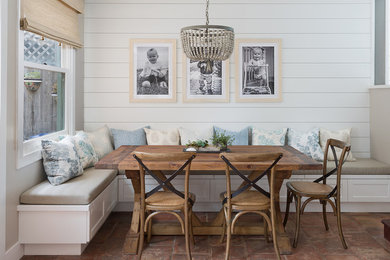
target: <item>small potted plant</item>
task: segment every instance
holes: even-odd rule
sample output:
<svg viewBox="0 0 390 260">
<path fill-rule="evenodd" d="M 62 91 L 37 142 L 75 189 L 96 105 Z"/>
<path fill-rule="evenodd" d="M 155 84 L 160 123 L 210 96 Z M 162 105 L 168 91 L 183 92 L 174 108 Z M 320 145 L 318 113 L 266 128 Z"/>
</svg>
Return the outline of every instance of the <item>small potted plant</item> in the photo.
<svg viewBox="0 0 390 260">
<path fill-rule="evenodd" d="M 187 151 L 191 151 L 192 150 L 188 148 L 192 148 L 196 150 L 197 151 L 201 148 L 205 148 L 209 145 L 207 140 L 195 140 L 197 141 L 188 142 L 186 145 L 186 149 Z"/>
<path fill-rule="evenodd" d="M 228 145 L 232 145 L 233 141 L 234 141 L 234 137 L 229 135 L 226 135 L 226 132 L 216 132 L 212 140 L 213 145 L 214 145 L 220 148 L 221 151 L 226 151 Z"/>
<path fill-rule="evenodd" d="M 26 72 L 24 75 L 24 86 L 30 91 L 34 91 L 38 90 L 41 85 L 42 82 L 41 73 L 40 71 L 29 71 L 31 72 Z"/>
</svg>

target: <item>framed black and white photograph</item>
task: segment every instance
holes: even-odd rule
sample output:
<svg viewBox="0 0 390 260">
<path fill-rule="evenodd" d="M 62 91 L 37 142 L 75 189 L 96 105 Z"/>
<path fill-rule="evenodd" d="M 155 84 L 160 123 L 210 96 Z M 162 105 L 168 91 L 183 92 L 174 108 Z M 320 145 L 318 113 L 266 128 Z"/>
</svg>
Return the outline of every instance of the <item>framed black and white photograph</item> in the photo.
<svg viewBox="0 0 390 260">
<path fill-rule="evenodd" d="M 183 102 L 229 102 L 229 64 L 228 60 L 224 61 L 210 61 L 208 65 L 206 61 L 195 61 L 188 58 L 186 58 L 184 54 L 183 65 L 183 74 L 184 72 L 183 83 L 184 88 L 183 95 Z"/>
<path fill-rule="evenodd" d="M 130 39 L 130 46 L 129 51 L 130 55 L 129 66 L 130 72 L 129 76 L 130 82 L 130 102 L 176 102 L 176 39 Z"/>
<path fill-rule="evenodd" d="M 281 84 L 281 39 L 238 39 L 235 44 L 236 68 L 236 102 L 280 102 L 282 89 Z"/>
</svg>

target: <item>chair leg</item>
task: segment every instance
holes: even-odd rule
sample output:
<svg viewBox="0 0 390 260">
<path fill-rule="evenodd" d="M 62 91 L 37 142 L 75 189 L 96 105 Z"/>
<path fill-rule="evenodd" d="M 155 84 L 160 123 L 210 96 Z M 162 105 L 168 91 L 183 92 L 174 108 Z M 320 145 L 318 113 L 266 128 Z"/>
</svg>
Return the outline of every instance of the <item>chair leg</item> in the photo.
<svg viewBox="0 0 390 260">
<path fill-rule="evenodd" d="M 274 211 L 275 210 L 271 210 L 271 218 L 272 232 L 272 236 L 274 248 L 277 258 L 279 260 L 281 259 L 280 254 L 278 243 L 276 228 L 276 215 Z"/>
<path fill-rule="evenodd" d="M 195 245 L 195 241 L 193 233 L 193 227 L 192 222 L 193 212 L 191 207 L 190 211 L 190 215 L 189 215 L 190 217 L 189 222 L 190 236 L 192 245 Z"/>
<path fill-rule="evenodd" d="M 287 197 L 286 208 L 285 215 L 283 223 L 284 228 L 285 227 L 287 223 L 289 215 L 289 212 L 290 204 L 292 201 L 293 194 L 292 193 L 288 188 L 287 191 Z"/>
<path fill-rule="evenodd" d="M 138 259 L 141 259 L 143 249 L 144 241 L 144 236 L 145 216 L 145 212 L 143 208 L 141 208 L 140 211 L 140 225 L 139 240 L 138 255 Z"/>
<path fill-rule="evenodd" d="M 267 222 L 263 216 L 264 231 L 264 234 L 266 242 L 269 243 L 270 243 L 269 235 L 268 230 L 268 226 Z"/>
<path fill-rule="evenodd" d="M 327 203 L 326 200 L 322 200 L 322 201 L 320 200 L 321 205 L 322 203 L 323 218 L 326 231 L 330 230 L 329 229 L 328 223 L 327 219 L 326 208 Z"/>
<path fill-rule="evenodd" d="M 298 239 L 299 235 L 300 224 L 301 208 L 301 197 L 297 195 L 295 196 L 296 210 L 296 223 L 295 234 L 294 238 L 293 247 L 296 248 L 297 246 Z"/>
<path fill-rule="evenodd" d="M 186 246 L 187 260 L 191 260 L 190 243 L 190 239 L 189 222 L 190 217 L 189 215 L 189 211 L 185 211 L 184 215 L 185 229 L 184 236 L 185 234 L 185 242 Z"/>
<path fill-rule="evenodd" d="M 340 201 L 336 199 L 335 198 L 336 203 L 337 221 L 338 230 L 341 242 L 342 242 L 344 249 L 347 249 L 348 247 L 344 237 L 342 228 L 341 219 Z"/>
<path fill-rule="evenodd" d="M 229 260 L 230 258 L 230 253 L 231 235 L 231 216 L 231 211 L 228 209 L 226 220 L 226 226 L 227 226 L 226 230 L 227 234 L 226 249 L 225 256 L 225 260 Z"/>
<path fill-rule="evenodd" d="M 152 234 L 152 217 L 149 221 L 148 225 L 147 238 L 147 243 L 150 243 Z"/>
<path fill-rule="evenodd" d="M 222 229 L 222 233 L 220 239 L 220 243 L 223 243 L 225 235 L 226 229 L 226 216 L 224 215 L 223 225 Z"/>
</svg>

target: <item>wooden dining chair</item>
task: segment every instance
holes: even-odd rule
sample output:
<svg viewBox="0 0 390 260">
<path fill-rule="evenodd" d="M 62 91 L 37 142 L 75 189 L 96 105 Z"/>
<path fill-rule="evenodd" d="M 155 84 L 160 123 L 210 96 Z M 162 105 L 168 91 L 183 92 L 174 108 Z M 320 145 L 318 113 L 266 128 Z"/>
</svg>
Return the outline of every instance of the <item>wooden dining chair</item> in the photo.
<svg viewBox="0 0 390 260">
<path fill-rule="evenodd" d="M 254 213 L 263 217 L 264 221 L 264 234 L 268 243 L 268 227 L 271 227 L 274 249 L 278 260 L 280 257 L 277 235 L 275 225 L 276 221 L 275 204 L 275 167 L 284 154 L 280 153 L 244 153 L 240 154 L 230 153 L 221 153 L 220 157 L 226 164 L 226 192 L 221 193 L 220 197 L 222 201 L 225 219 L 223 232 L 221 238 L 222 242 L 225 235 L 225 229 L 227 236 L 225 260 L 230 258 L 230 253 L 231 235 L 234 234 L 235 228 L 238 218 L 247 213 Z M 251 180 L 242 173 L 235 167 L 241 163 L 250 164 L 255 164 L 261 162 L 269 162 L 266 170 L 262 172 L 259 176 Z M 230 172 L 231 170 L 236 174 L 241 177 L 244 181 L 237 190 L 232 191 L 231 186 Z M 270 190 L 268 193 L 256 184 L 264 175 L 268 175 Z M 232 218 L 233 211 L 238 213 Z"/>
<path fill-rule="evenodd" d="M 141 195 L 140 218 L 140 239 L 138 251 L 138 257 L 141 258 L 143 248 L 145 232 L 148 234 L 148 242 L 150 242 L 152 227 L 152 218 L 158 214 L 163 213 L 173 214 L 179 221 L 183 232 L 185 236 L 185 240 L 187 259 L 191 259 L 190 244 L 190 236 L 193 239 L 191 219 L 192 213 L 192 207 L 195 201 L 195 195 L 189 192 L 189 181 L 191 162 L 196 157 L 195 153 L 188 152 L 166 153 L 152 153 L 134 152 L 133 157 L 138 161 L 140 173 Z M 185 161 L 183 165 L 168 178 L 148 169 L 147 164 L 160 161 L 174 162 Z M 185 169 L 184 188 L 184 193 L 176 189 L 171 183 L 174 178 L 184 171 Z M 148 192 L 145 192 L 145 173 L 150 175 L 160 184 Z M 184 216 L 184 223 L 178 212 L 181 211 Z"/>
<path fill-rule="evenodd" d="M 300 225 L 300 217 L 303 213 L 305 208 L 310 201 L 317 200 L 322 204 L 324 225 L 326 230 L 329 230 L 326 212 L 326 206 L 328 202 L 331 205 L 334 213 L 337 217 L 337 222 L 338 232 L 343 246 L 346 250 L 348 248 L 343 234 L 341 222 L 340 195 L 341 197 L 341 182 L 342 166 L 349 154 L 351 147 L 344 142 L 334 139 L 328 139 L 327 142 L 324 154 L 323 171 L 323 176 L 311 182 L 287 182 L 287 200 L 285 216 L 283 224 L 285 227 L 288 220 L 289 212 L 289 206 L 293 199 L 294 198 L 296 206 L 296 226 L 293 247 L 296 247 L 298 242 Z M 328 172 L 327 173 L 328 155 L 329 148 L 331 149 L 335 162 L 335 168 Z M 328 177 L 335 173 L 337 174 L 337 181 L 334 187 L 331 186 L 326 183 Z M 337 158 L 335 147 L 342 149 L 340 158 Z M 302 198 L 307 196 L 307 200 L 302 204 Z M 333 198 L 334 202 L 330 199 Z"/>
</svg>

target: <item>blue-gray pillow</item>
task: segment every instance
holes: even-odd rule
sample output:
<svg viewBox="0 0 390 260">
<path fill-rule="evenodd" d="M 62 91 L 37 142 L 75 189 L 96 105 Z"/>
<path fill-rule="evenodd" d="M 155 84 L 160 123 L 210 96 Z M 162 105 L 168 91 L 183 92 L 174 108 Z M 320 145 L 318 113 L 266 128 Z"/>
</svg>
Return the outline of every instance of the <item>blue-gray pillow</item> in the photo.
<svg viewBox="0 0 390 260">
<path fill-rule="evenodd" d="M 73 138 L 69 136 L 58 142 L 50 140 L 41 140 L 42 149 L 43 165 L 49 181 L 53 185 L 60 185 L 68 180 L 78 176 L 83 173 L 83 168 L 77 152 L 75 146 Z"/>
<path fill-rule="evenodd" d="M 111 131 L 114 141 L 114 145 L 115 149 L 119 148 L 122 145 L 147 145 L 145 132 L 143 128 L 138 129 L 130 131 L 128 130 L 113 129 L 112 127 Z M 144 128 L 151 128 L 148 126 Z"/>
<path fill-rule="evenodd" d="M 248 142 L 249 134 L 249 129 L 248 127 L 243 129 L 239 131 L 235 131 L 227 130 L 214 126 L 214 129 L 215 133 L 225 133 L 225 135 L 229 135 L 234 137 L 234 141 L 233 141 L 232 145 L 248 145 L 249 141 Z"/>
</svg>

